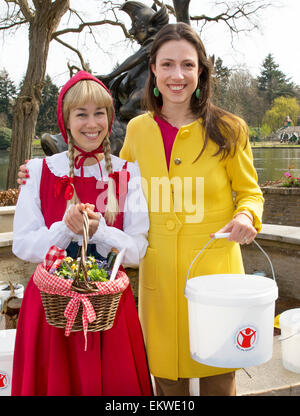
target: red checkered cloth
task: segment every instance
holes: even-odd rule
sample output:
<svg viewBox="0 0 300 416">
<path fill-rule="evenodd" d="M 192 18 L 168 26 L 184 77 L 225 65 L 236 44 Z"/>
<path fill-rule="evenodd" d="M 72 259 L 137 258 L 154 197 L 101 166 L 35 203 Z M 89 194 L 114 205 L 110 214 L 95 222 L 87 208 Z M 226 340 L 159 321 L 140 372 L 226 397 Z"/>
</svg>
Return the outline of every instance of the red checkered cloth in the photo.
<svg viewBox="0 0 300 416">
<path fill-rule="evenodd" d="M 70 297 L 71 298 L 64 312 L 64 316 L 67 318 L 67 322 L 64 335 L 69 336 L 71 332 L 81 301 L 83 305 L 83 312 L 82 316 L 83 328 L 85 339 L 85 351 L 87 346 L 87 335 L 88 323 L 92 323 L 96 318 L 96 314 L 92 305 L 89 299 L 90 296 L 94 296 L 119 293 L 124 291 L 129 284 L 129 279 L 125 272 L 119 270 L 114 281 L 98 282 L 94 282 L 98 289 L 98 291 L 85 294 L 80 294 L 72 290 L 73 280 L 57 276 L 50 273 L 48 271 L 57 268 L 66 254 L 65 250 L 62 250 L 53 245 L 49 250 L 45 258 L 44 263 L 40 263 L 36 269 L 33 277 L 33 281 L 40 290 L 47 293 Z"/>
<path fill-rule="evenodd" d="M 58 268 L 62 261 L 64 257 L 68 256 L 67 255 L 66 251 L 55 246 L 51 246 L 46 255 L 44 261 L 44 266 L 47 271 L 54 270 Z"/>
</svg>

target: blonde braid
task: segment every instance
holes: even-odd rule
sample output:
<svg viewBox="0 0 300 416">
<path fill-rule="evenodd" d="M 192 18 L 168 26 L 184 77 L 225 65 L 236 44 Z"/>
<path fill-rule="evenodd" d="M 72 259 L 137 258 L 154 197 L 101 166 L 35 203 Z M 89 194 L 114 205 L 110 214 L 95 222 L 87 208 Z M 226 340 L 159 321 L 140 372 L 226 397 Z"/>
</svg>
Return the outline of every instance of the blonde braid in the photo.
<svg viewBox="0 0 300 416">
<path fill-rule="evenodd" d="M 109 224 L 113 224 L 118 213 L 119 209 L 118 203 L 115 191 L 115 184 L 113 179 L 109 178 L 108 182 L 108 186 L 107 203 L 105 213 L 105 218 Z M 111 158 L 111 150 L 110 145 L 109 138 L 108 134 L 104 139 L 102 144 L 104 153 L 105 163 L 105 167 L 109 175 L 113 170 Z"/>
<path fill-rule="evenodd" d="M 72 136 L 68 134 L 68 148 L 69 166 L 69 177 L 74 178 L 74 151 L 73 140 Z"/>
<path fill-rule="evenodd" d="M 74 151 L 73 140 L 72 136 L 68 133 L 68 148 L 69 168 L 69 176 L 70 178 L 74 178 Z M 75 204 L 80 201 L 79 200 L 78 198 L 74 186 L 74 193 L 72 199 L 67 201 L 67 209 L 71 204 Z"/>
</svg>

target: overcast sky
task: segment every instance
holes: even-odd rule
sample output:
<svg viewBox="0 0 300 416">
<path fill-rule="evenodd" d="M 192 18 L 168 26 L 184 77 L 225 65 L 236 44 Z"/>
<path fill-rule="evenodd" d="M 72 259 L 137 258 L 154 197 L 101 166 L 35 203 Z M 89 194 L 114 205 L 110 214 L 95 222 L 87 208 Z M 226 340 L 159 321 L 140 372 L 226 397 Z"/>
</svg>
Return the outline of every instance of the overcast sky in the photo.
<svg viewBox="0 0 300 416">
<path fill-rule="evenodd" d="M 261 30 L 253 31 L 247 35 L 241 34 L 235 37 L 232 45 L 230 34 L 221 23 L 206 26 L 201 35 L 209 55 L 214 55 L 222 58 L 224 64 L 231 68 L 242 66 L 247 67 L 253 76 L 257 76 L 260 72 L 262 62 L 268 53 L 272 53 L 276 62 L 284 73 L 295 83 L 300 85 L 300 0 L 270 0 L 273 5 L 281 4 L 281 7 L 271 7 L 262 12 L 257 20 Z M 137 49 L 138 45 L 130 46 L 128 42 L 127 48 L 122 41 L 123 35 L 121 30 L 111 26 L 101 33 L 101 40 L 102 50 L 97 47 L 91 38 L 89 42 L 82 51 L 84 56 L 89 62 L 93 72 L 97 74 L 105 74 L 110 72 L 116 63 L 120 63 Z M 6 69 L 11 79 L 18 84 L 26 70 L 28 57 L 27 30 L 20 29 L 12 37 L 0 31 L 0 69 Z M 63 47 L 56 42 L 52 40 L 48 57 L 47 72 L 59 87 L 68 79 L 67 59 L 75 64 L 77 60 L 76 55 Z M 216 9 L 212 6 L 215 2 L 211 0 L 191 0 L 190 10 L 192 14 L 205 14 L 212 16 L 216 14 Z M 71 0 L 71 6 L 76 9 L 88 11 L 89 0 Z M 131 22 L 126 13 L 119 13 L 128 30 Z M 64 37 L 63 39 L 76 46 L 77 38 L 70 38 Z M 152 0 L 141 0 L 145 4 L 152 6 Z M 96 3 L 91 1 L 90 7 Z M 80 42 L 85 38 L 81 35 Z M 95 15 L 90 20 L 96 20 Z"/>
</svg>

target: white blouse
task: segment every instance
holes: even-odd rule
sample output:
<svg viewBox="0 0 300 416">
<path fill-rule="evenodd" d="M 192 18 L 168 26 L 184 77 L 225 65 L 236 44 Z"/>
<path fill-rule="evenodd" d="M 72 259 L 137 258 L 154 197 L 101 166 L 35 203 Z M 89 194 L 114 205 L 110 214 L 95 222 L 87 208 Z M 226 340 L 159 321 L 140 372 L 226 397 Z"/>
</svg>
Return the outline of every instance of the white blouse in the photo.
<svg viewBox="0 0 300 416">
<path fill-rule="evenodd" d="M 21 259 L 35 263 L 41 263 L 52 244 L 66 250 L 71 241 L 75 241 L 82 246 L 82 236 L 74 233 L 67 227 L 63 219 L 52 224 L 48 230 L 41 211 L 40 186 L 43 159 L 32 159 L 27 164 L 30 178 L 26 180 L 26 185 L 22 186 L 15 211 L 13 233 L 13 245 L 12 250 L 15 255 Z M 106 258 L 112 246 L 119 250 L 126 248 L 123 260 L 124 267 L 137 267 L 140 261 L 144 257 L 148 244 L 147 238 L 149 226 L 149 221 L 147 203 L 142 190 L 140 172 L 137 162 L 133 163 L 128 162 L 127 166 L 130 176 L 124 208 L 123 231 L 106 224 L 104 217 L 100 219 L 98 228 L 88 243 L 96 244 L 97 252 Z M 69 160 L 65 151 L 46 158 L 47 165 L 52 173 L 60 177 L 69 174 Z M 84 177 L 94 177 L 98 180 L 101 179 L 98 163 L 90 166 L 84 166 Z M 113 171 L 120 171 L 126 161 L 112 155 Z M 108 181 L 108 174 L 105 168 L 105 159 L 100 162 L 104 181 Z M 75 176 L 80 176 L 80 169 L 74 169 Z"/>
</svg>

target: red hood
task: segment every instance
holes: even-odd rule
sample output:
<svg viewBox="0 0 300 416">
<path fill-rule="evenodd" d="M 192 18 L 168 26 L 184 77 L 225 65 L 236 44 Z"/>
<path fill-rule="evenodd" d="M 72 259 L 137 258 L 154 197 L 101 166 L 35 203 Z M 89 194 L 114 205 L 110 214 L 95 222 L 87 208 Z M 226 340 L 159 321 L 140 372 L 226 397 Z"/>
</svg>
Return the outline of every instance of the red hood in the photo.
<svg viewBox="0 0 300 416">
<path fill-rule="evenodd" d="M 67 82 L 62 88 L 59 94 L 57 108 L 57 116 L 58 126 L 63 137 L 66 143 L 68 142 L 67 137 L 67 135 L 63 120 L 62 105 L 64 96 L 69 89 L 78 82 L 82 80 L 92 80 L 98 83 L 104 88 L 111 94 L 107 87 L 98 79 L 89 73 L 84 71 L 79 71 L 79 72 L 75 74 L 72 78 L 70 78 Z M 109 128 L 109 132 L 111 132 L 112 126 L 112 122 Z M 113 123 L 113 118 L 112 121 Z"/>
</svg>

